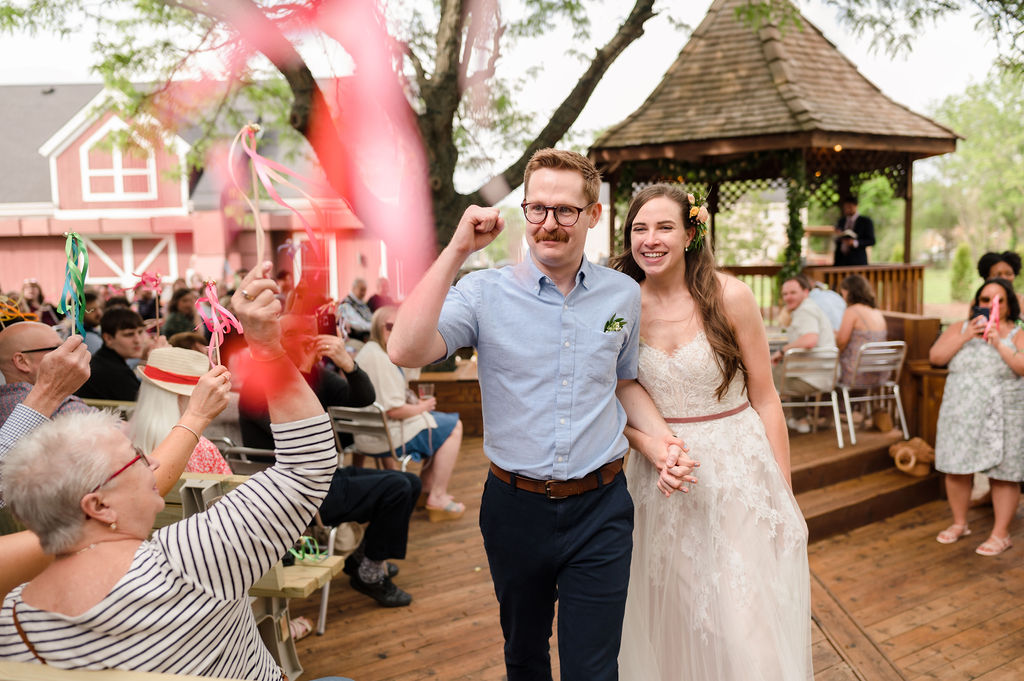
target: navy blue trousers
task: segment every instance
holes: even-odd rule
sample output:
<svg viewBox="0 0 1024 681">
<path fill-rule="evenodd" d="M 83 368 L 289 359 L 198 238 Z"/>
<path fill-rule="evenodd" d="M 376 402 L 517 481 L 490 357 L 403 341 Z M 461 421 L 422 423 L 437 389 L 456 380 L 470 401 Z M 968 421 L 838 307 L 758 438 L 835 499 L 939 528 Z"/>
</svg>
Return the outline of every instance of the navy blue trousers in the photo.
<svg viewBox="0 0 1024 681">
<path fill-rule="evenodd" d="M 551 500 L 540 494 L 519 490 L 489 473 L 482 499 L 480 525 L 500 610 L 508 681 L 552 681 L 549 643 L 556 599 L 558 603 L 558 640 L 562 681 L 613 681 L 618 679 L 618 659 L 632 548 L 633 506 L 623 474 L 597 489 L 567 499 Z"/>
</svg>

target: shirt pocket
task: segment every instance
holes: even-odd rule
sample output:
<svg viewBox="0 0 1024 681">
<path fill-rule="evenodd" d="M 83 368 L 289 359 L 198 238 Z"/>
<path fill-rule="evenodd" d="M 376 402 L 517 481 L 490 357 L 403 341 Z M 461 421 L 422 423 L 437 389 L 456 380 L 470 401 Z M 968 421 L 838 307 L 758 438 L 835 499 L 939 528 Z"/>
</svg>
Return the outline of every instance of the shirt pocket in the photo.
<svg viewBox="0 0 1024 681">
<path fill-rule="evenodd" d="M 579 337 L 579 344 L 577 360 L 583 363 L 583 374 L 592 382 L 603 387 L 615 385 L 618 379 L 617 372 L 617 366 L 619 355 L 626 338 L 625 331 L 607 332 L 598 332 L 587 329 L 581 329 Z"/>
</svg>

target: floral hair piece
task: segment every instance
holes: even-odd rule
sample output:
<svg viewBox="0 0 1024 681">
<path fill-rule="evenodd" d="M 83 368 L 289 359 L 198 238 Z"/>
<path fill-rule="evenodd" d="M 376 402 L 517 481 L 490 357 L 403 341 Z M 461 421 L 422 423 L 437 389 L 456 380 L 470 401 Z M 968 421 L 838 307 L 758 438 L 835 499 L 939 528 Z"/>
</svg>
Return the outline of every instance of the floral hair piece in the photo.
<svg viewBox="0 0 1024 681">
<path fill-rule="evenodd" d="M 704 242 L 704 237 L 707 231 L 707 224 L 710 218 L 710 214 L 704 202 L 705 197 L 699 200 L 695 198 L 693 194 L 687 194 L 687 199 L 690 205 L 687 221 L 690 225 L 696 228 L 695 236 L 687 247 L 686 251 L 695 251 L 703 246 Z"/>
</svg>

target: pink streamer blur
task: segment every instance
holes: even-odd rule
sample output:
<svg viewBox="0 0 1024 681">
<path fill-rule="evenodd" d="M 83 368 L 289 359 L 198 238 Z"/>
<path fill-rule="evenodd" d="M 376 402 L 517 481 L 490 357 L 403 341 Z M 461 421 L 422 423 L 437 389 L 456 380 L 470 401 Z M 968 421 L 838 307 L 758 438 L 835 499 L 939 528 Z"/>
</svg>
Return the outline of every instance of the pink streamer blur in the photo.
<svg viewBox="0 0 1024 681">
<path fill-rule="evenodd" d="M 998 328 L 999 320 L 999 310 L 1000 298 L 999 294 L 996 294 L 991 301 L 990 306 L 989 318 L 983 333 L 983 339 L 987 341 L 989 336 L 990 331 L 993 327 Z"/>
<path fill-rule="evenodd" d="M 244 332 L 242 326 L 232 313 L 221 305 L 217 294 L 215 282 L 206 282 L 205 296 L 197 299 L 196 306 L 202 321 L 211 335 L 208 351 L 208 355 L 213 366 L 217 366 L 221 363 L 219 350 L 223 342 L 225 334 L 233 329 L 240 333 Z M 205 301 L 210 307 L 209 315 L 202 305 Z"/>
</svg>

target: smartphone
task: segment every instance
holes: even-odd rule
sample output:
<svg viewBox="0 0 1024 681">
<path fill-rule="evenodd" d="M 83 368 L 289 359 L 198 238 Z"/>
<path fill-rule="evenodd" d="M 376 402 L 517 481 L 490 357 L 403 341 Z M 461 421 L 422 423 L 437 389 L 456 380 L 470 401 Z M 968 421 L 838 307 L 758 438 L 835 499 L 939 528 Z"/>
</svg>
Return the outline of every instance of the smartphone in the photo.
<svg viewBox="0 0 1024 681">
<path fill-rule="evenodd" d="M 328 305 L 324 305 L 317 309 L 315 314 L 317 325 L 317 333 L 323 335 L 337 335 L 337 323 L 336 314 L 332 306 Z"/>
<path fill-rule="evenodd" d="M 989 318 L 990 311 L 990 307 L 985 307 L 978 305 L 974 305 L 971 310 L 970 319 L 974 319 L 980 316 L 984 317 L 985 319 Z"/>
</svg>

